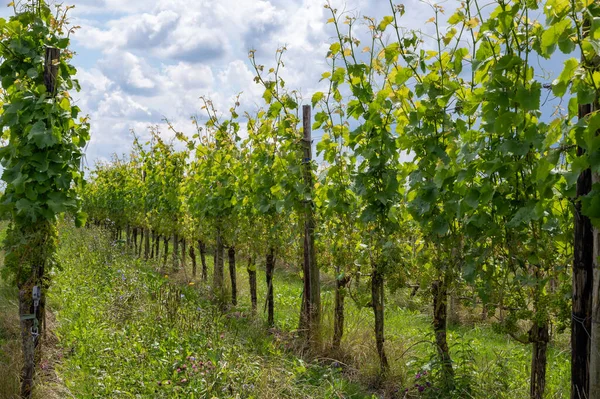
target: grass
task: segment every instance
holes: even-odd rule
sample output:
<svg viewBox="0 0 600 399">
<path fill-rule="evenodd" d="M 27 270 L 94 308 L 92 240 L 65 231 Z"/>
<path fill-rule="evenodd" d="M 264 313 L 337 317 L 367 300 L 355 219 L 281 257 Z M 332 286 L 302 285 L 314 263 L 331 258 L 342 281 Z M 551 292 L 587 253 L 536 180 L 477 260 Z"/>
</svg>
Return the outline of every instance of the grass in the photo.
<svg viewBox="0 0 600 399">
<path fill-rule="evenodd" d="M 488 324 L 464 317 L 464 324 L 449 327 L 449 341 L 456 370 L 457 391 L 443 396 L 436 390 L 438 366 L 432 341 L 429 302 L 427 295 L 412 297 L 403 290 L 388 294 L 386 308 L 386 348 L 392 369 L 385 380 L 379 378 L 373 332 L 372 312 L 348 298 L 346 304 L 346 329 L 341 352 L 334 353 L 326 348 L 316 357 L 301 357 L 294 337 L 298 322 L 302 282 L 296 270 L 278 267 L 275 276 L 275 329 L 268 334 L 263 309 L 266 287 L 264 272 L 259 264 L 258 280 L 259 312 L 255 317 L 251 315 L 248 282 L 244 260 L 238 259 L 238 306 L 222 312 L 212 305 L 209 290 L 198 278 L 191 282 L 191 265 L 188 259 L 186 271 L 167 276 L 156 273 L 161 265 L 136 259 L 118 242 L 112 242 L 106 233 L 96 228 L 77 230 L 63 223 L 61 227 L 59 258 L 63 269 L 55 271 L 49 301 L 57 322 L 50 323 L 58 339 L 47 352 L 48 366 L 36 393 L 38 398 L 362 398 L 378 397 L 399 398 L 527 398 L 529 393 L 530 348 L 498 333 Z M 5 285 L 0 286 L 0 398 L 12 398 L 3 392 L 16 392 L 19 345 L 14 291 Z M 568 398 L 570 366 L 567 335 L 555 336 L 548 353 L 547 399 Z M 331 341 L 334 297 L 332 278 L 323 275 L 323 339 L 326 344 Z M 358 295 L 369 296 L 365 282 Z M 464 316 L 473 313 L 473 309 L 463 309 Z M 211 270 L 213 258 L 209 256 L 207 260 Z"/>
<path fill-rule="evenodd" d="M 17 295 L 16 290 L 0 280 L 0 397 L 10 399 L 15 398 L 19 390 L 19 376 L 18 371 L 20 368 L 20 336 L 18 314 L 18 306 L 15 300 Z"/>
<path fill-rule="evenodd" d="M 407 390 L 407 397 L 439 397 L 439 392 L 429 388 L 420 393 L 417 385 L 435 384 L 437 360 L 431 325 L 430 299 L 427 293 L 411 297 L 408 289 L 387 294 L 385 321 L 386 335 L 386 347 L 392 370 L 385 382 L 380 380 L 373 330 L 373 317 L 370 309 L 359 306 L 349 296 L 346 301 L 346 329 L 342 345 L 342 352 L 334 353 L 326 350 L 320 360 L 327 363 L 337 362 L 343 366 L 345 377 L 363 386 L 369 387 L 382 396 L 392 397 L 402 395 Z M 497 333 L 489 323 L 478 320 L 472 316 L 480 313 L 481 309 L 461 309 L 463 323 L 449 326 L 448 338 L 457 373 L 458 389 L 454 397 L 488 399 L 492 393 L 494 398 L 502 399 L 527 398 L 529 394 L 529 378 L 531 355 L 531 346 L 518 343 L 507 335 Z M 287 333 L 293 333 L 298 326 L 302 281 L 297 270 L 279 265 L 276 271 L 274 286 L 276 329 Z M 554 335 L 548 354 L 546 398 L 553 399 L 570 397 L 570 358 L 568 333 Z M 324 343 L 331 342 L 333 331 L 334 281 L 324 273 L 322 277 L 323 329 Z M 238 259 L 237 281 L 238 289 L 238 310 L 245 313 L 250 311 L 249 287 L 243 259 Z M 263 268 L 259 267 L 258 276 L 259 317 L 265 322 L 266 318 L 263 308 L 267 287 Z M 191 262 L 187 260 L 187 270 L 178 277 L 183 284 L 191 277 Z M 367 297 L 369 287 L 365 283 L 356 295 Z M 210 256 L 206 259 L 211 270 L 213 260 Z M 198 278 L 193 281 L 201 285 Z M 428 372 L 426 379 L 423 370 Z"/>
<path fill-rule="evenodd" d="M 0 278 L 0 397 L 8 399 L 16 398 L 19 391 L 19 376 L 18 371 L 20 368 L 20 335 L 18 313 L 17 290 L 9 284 Z M 0 222 L 0 242 L 3 242 L 6 234 L 6 222 Z M 0 255 L 0 268 L 3 261 L 3 251 Z"/>
<path fill-rule="evenodd" d="M 303 361 L 285 349 L 285 340 L 267 335 L 262 322 L 234 311 L 224 314 L 210 303 L 208 291 L 199 284 L 194 286 L 178 284 L 176 279 L 155 273 L 154 265 L 135 259 L 128 254 L 122 243 L 112 243 L 102 231 L 95 229 L 75 230 L 67 226 L 62 230 L 59 256 L 63 269 L 55 275 L 49 299 L 59 322 L 57 332 L 65 357 L 59 371 L 72 395 L 78 398 L 364 398 L 371 397 L 343 378 L 339 368 L 324 366 Z"/>
<path fill-rule="evenodd" d="M 0 399 L 20 399 L 20 371 L 22 363 L 21 358 L 21 339 L 18 314 L 17 289 L 7 281 L 0 279 Z M 37 377 L 38 382 L 33 393 L 33 399 L 61 399 L 72 397 L 67 390 L 57 374 L 54 367 L 60 360 L 62 356 L 57 347 L 57 338 L 53 332 L 55 325 L 55 320 L 53 312 L 48 310 L 46 319 L 47 331 L 43 343 L 42 358 L 40 363 L 41 369 Z M 6 234 L 7 222 L 0 222 L 0 244 L 4 239 Z M 3 252 L 0 251 L 0 270 L 4 259 Z"/>
<path fill-rule="evenodd" d="M 372 310 L 359 306 L 349 296 L 346 301 L 346 329 L 342 345 L 342 353 L 326 354 L 347 364 L 345 375 L 364 386 L 376 388 L 383 395 L 392 397 L 408 390 L 407 397 L 439 397 L 439 393 L 432 389 L 420 393 L 417 385 L 426 386 L 426 381 L 435 384 L 437 361 L 436 351 L 433 345 L 432 319 L 428 293 L 423 292 L 423 296 L 410 297 L 410 288 L 392 294 L 388 292 L 385 317 L 386 351 L 392 368 L 387 380 L 382 385 L 378 373 L 378 360 L 375 345 Z M 465 323 L 449 326 L 448 337 L 451 353 L 457 369 L 458 389 L 454 397 L 487 399 L 491 395 L 498 399 L 529 398 L 529 379 L 531 356 L 531 346 L 518 343 L 507 335 L 497 333 L 488 322 L 473 321 L 474 309 L 461 309 Z M 291 331 L 298 327 L 302 282 L 298 274 L 288 269 L 280 268 L 275 273 L 275 319 L 278 330 Z M 570 398 L 570 351 L 568 333 L 554 335 L 548 354 L 546 399 Z M 331 342 L 333 334 L 333 313 L 334 301 L 333 282 L 326 274 L 323 278 L 322 301 L 324 310 L 323 321 L 323 333 L 325 342 Z M 239 307 L 245 309 L 249 307 L 249 289 L 246 271 L 238 269 Z M 266 290 L 264 275 L 259 269 L 259 299 L 264 297 Z M 363 295 L 368 295 L 369 286 L 365 284 L 361 290 Z M 428 378 L 424 378 L 423 371 L 427 371 Z"/>
</svg>

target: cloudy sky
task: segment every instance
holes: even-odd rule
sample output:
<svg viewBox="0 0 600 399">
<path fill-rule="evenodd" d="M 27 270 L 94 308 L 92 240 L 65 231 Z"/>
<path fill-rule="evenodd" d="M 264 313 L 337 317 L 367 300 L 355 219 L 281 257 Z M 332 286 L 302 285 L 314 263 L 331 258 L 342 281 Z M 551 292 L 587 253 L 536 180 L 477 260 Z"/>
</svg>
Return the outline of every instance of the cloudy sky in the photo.
<svg viewBox="0 0 600 399">
<path fill-rule="evenodd" d="M 220 111 L 228 110 L 237 94 L 242 92 L 241 102 L 244 109 L 253 111 L 262 104 L 262 90 L 253 80 L 254 76 L 248 58 L 248 50 L 255 49 L 260 62 L 268 67 L 274 63 L 275 52 L 278 47 L 286 45 L 284 78 L 288 87 L 299 89 L 308 104 L 313 92 L 319 89 L 319 77 L 328 69 L 325 56 L 335 33 L 333 26 L 325 23 L 331 14 L 323 7 L 326 0 L 66 0 L 75 6 L 71 13 L 72 24 L 82 26 L 73 37 L 72 47 L 77 53 L 74 62 L 83 91 L 77 96 L 79 106 L 92 117 L 92 139 L 87 150 L 87 163 L 91 168 L 96 160 L 109 159 L 113 153 L 128 153 L 131 143 L 130 129 L 143 136 L 150 125 L 163 125 L 163 119 L 167 118 L 181 131 L 193 132 L 190 117 L 194 115 L 203 116 L 199 96 L 209 96 Z M 390 14 L 388 0 L 332 0 L 332 6 L 356 14 L 380 17 Z M 431 14 L 429 6 L 419 1 L 408 0 L 405 26 L 420 28 Z"/>
<path fill-rule="evenodd" d="M 92 117 L 92 140 L 87 150 L 87 163 L 91 168 L 96 160 L 109 159 L 113 153 L 122 154 L 130 151 L 132 129 L 143 137 L 151 125 L 162 125 L 164 134 L 169 135 L 162 122 L 166 117 L 181 131 L 193 132 L 190 117 L 194 115 L 203 116 L 199 96 L 209 96 L 220 111 L 228 110 L 237 94 L 242 92 L 241 103 L 244 110 L 255 110 L 262 103 L 260 87 L 253 81 L 253 74 L 248 58 L 248 50 L 255 49 L 260 62 L 268 67 L 273 65 L 276 48 L 287 45 L 284 76 L 288 87 L 299 89 L 307 104 L 319 85 L 320 74 L 328 70 L 325 56 L 335 33 L 333 24 L 326 24 L 330 11 L 324 8 L 325 0 L 69 0 L 66 4 L 75 4 L 75 9 L 71 13 L 73 25 L 82 26 L 73 37 L 72 46 L 77 54 L 74 60 L 83 91 L 77 96 L 80 107 Z M 385 0 L 331 0 L 332 6 L 356 15 L 367 15 L 379 18 L 390 14 L 390 3 Z M 433 29 L 433 25 L 424 23 L 433 15 L 429 5 L 419 0 L 405 0 L 406 13 L 402 22 L 407 28 Z M 449 17 L 454 0 L 443 2 Z"/>
</svg>

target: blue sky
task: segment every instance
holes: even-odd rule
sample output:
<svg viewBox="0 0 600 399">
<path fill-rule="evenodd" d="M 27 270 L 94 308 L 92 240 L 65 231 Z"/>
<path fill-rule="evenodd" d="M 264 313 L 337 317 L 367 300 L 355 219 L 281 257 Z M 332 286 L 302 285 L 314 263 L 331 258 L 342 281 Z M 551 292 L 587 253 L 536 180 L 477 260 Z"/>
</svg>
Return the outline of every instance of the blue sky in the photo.
<svg viewBox="0 0 600 399">
<path fill-rule="evenodd" d="M 76 97 L 81 110 L 90 115 L 92 123 L 92 139 L 86 151 L 87 166 L 92 167 L 95 161 L 110 159 L 113 153 L 128 153 L 131 147 L 131 130 L 144 137 L 150 125 L 159 125 L 165 137 L 170 135 L 163 122 L 166 117 L 179 130 L 192 133 L 194 129 L 189 119 L 193 114 L 202 116 L 200 96 L 210 96 L 218 110 L 228 111 L 237 93 L 242 92 L 241 102 L 243 110 L 256 110 L 262 103 L 262 90 L 253 80 L 254 76 L 248 58 L 248 50 L 255 49 L 262 64 L 273 65 L 277 47 L 286 45 L 284 78 L 288 87 L 298 89 L 308 104 L 314 91 L 324 89 L 319 82 L 321 74 L 328 69 L 325 57 L 334 34 L 333 25 L 325 23 L 330 16 L 322 0 L 68 0 L 65 4 L 76 5 L 71 14 L 71 24 L 82 26 L 72 38 L 72 48 L 77 53 L 74 62 L 83 91 Z M 332 6 L 352 13 L 380 17 L 390 14 L 388 1 L 380 0 L 333 0 Z M 419 29 L 430 16 L 430 7 L 415 0 L 406 17 L 407 26 Z"/>
<path fill-rule="evenodd" d="M 73 37 L 72 47 L 77 53 L 74 62 L 83 91 L 76 98 L 81 109 L 90 115 L 92 123 L 92 139 L 87 149 L 87 165 L 92 167 L 95 161 L 109 159 L 113 153 L 128 153 L 131 147 L 131 129 L 143 137 L 151 125 L 159 125 L 165 136 L 170 135 L 162 119 L 167 118 L 178 130 L 191 133 L 194 129 L 189 119 L 193 115 L 202 115 L 200 96 L 210 96 L 218 110 L 227 111 L 240 91 L 242 110 L 256 110 L 262 103 L 262 90 L 253 80 L 254 76 L 248 58 L 248 50 L 256 49 L 259 60 L 268 67 L 273 65 L 276 48 L 286 45 L 284 78 L 288 87 L 299 89 L 307 104 L 315 91 L 326 89 L 319 84 L 320 75 L 328 69 L 325 56 L 335 33 L 333 26 L 325 23 L 330 16 L 322 0 L 66 0 L 76 6 L 71 13 L 72 24 L 82 26 Z M 391 13 L 389 2 L 384 0 L 331 0 L 332 6 L 356 15 L 368 15 L 378 19 Z M 429 5 L 421 1 L 409 0 L 404 2 L 407 12 L 402 21 L 404 27 L 426 31 L 433 29 L 433 24 L 424 23 L 433 15 Z M 453 0 L 443 3 L 448 17 L 457 3 Z"/>
</svg>

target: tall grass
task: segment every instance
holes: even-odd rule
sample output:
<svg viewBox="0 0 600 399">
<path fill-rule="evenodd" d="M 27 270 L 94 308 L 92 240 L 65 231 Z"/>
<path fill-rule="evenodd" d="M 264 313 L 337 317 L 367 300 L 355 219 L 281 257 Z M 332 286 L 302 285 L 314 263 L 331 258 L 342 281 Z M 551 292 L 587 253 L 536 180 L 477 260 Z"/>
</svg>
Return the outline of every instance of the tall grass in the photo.
<svg viewBox="0 0 600 399">
<path fill-rule="evenodd" d="M 19 372 L 21 365 L 20 352 L 21 354 L 20 339 L 19 320 L 18 318 L 17 291 L 5 282 L 0 280 L 0 398 L 13 399 L 17 399 L 19 392 Z"/>
<path fill-rule="evenodd" d="M 308 363 L 288 352 L 280 336 L 270 337 L 262 320 L 234 310 L 225 314 L 211 304 L 209 291 L 201 285 L 182 284 L 178 277 L 155 273 L 159 266 L 136 259 L 130 255 L 121 242 L 111 242 L 103 231 L 93 228 L 76 231 L 67 225 L 62 227 L 59 255 L 63 270 L 56 273 L 49 298 L 58 320 L 57 334 L 65 357 L 59 371 L 68 389 L 78 398 L 338 398 L 370 398 L 344 379 L 338 368 Z"/>
<path fill-rule="evenodd" d="M 457 377 L 457 391 L 447 397 L 435 390 L 437 362 L 431 334 L 429 298 L 426 293 L 412 297 L 402 290 L 387 295 L 386 314 L 386 347 L 392 368 L 386 380 L 379 379 L 377 354 L 374 345 L 372 312 L 348 297 L 346 305 L 346 330 L 339 353 L 327 348 L 333 334 L 333 278 L 323 273 L 323 349 L 306 358 L 296 340 L 302 284 L 298 268 L 279 266 L 275 275 L 275 329 L 267 331 L 263 309 L 266 287 L 264 271 L 260 264 L 258 276 L 259 310 L 255 317 L 251 313 L 248 281 L 243 259 L 238 259 L 238 306 L 223 313 L 211 304 L 210 291 L 198 278 L 191 280 L 191 261 L 187 261 L 187 270 L 168 276 L 158 273 L 163 264 L 135 259 L 120 242 L 112 242 L 104 231 L 94 228 L 78 230 L 64 223 L 61 227 L 59 258 L 62 266 L 53 273 L 53 287 L 49 294 L 50 306 L 57 320 L 50 319 L 50 326 L 58 338 L 48 339 L 42 383 L 38 387 L 36 398 L 204 398 L 352 398 L 371 397 L 363 392 L 368 389 L 378 397 L 401 398 L 436 398 L 515 399 L 528 397 L 530 349 L 495 331 L 489 324 L 471 316 L 479 310 L 461 308 L 464 323 L 450 326 L 449 339 Z M 0 286 L 0 398 L 17 398 L 20 340 L 14 289 L 3 282 Z M 567 334 L 554 335 L 548 356 L 547 399 L 568 398 L 570 369 Z M 367 281 L 353 294 L 356 299 L 368 294 Z M 186 371 L 193 365 L 202 370 L 197 374 Z"/>
</svg>

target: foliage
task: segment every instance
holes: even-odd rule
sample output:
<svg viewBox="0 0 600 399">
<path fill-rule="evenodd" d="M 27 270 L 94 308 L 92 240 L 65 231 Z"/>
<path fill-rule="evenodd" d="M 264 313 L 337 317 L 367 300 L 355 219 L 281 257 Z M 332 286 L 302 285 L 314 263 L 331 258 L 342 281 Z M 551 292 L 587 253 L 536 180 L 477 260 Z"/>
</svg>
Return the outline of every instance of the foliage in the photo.
<svg viewBox="0 0 600 399">
<path fill-rule="evenodd" d="M 67 50 L 69 39 L 66 15 L 69 8 L 59 9 L 56 17 L 44 1 L 33 5 L 28 5 L 8 20 L 0 19 L 0 54 L 2 58 L 0 73 L 2 77 L 3 105 L 0 117 L 0 126 L 3 130 L 4 145 L 0 150 L 0 157 L 3 168 L 2 178 L 7 184 L 2 200 L 1 210 L 10 215 L 13 223 L 11 238 L 7 243 L 8 256 L 6 269 L 15 275 L 19 284 L 23 283 L 30 274 L 26 267 L 22 270 L 22 251 L 29 251 L 20 244 L 30 238 L 43 249 L 48 236 L 53 237 L 52 226 L 58 214 L 68 211 L 77 213 L 76 219 L 79 225 L 85 223 L 85 214 L 78 211 L 81 203 L 77 189 L 84 183 L 79 168 L 83 149 L 89 139 L 89 125 L 86 117 L 79 117 L 80 107 L 71 104 L 70 90 L 79 90 L 78 82 L 73 77 L 77 71 L 69 62 L 73 54 Z M 48 47 L 62 49 L 62 55 L 54 66 L 57 71 L 54 92 L 48 92 L 49 86 L 44 82 L 45 52 Z M 48 243 L 49 247 L 27 260 L 39 265 L 52 254 L 52 245 Z M 29 230 L 23 228 L 38 223 L 44 228 Z"/>
<path fill-rule="evenodd" d="M 272 339 L 254 331 L 257 327 L 247 318 L 224 315 L 206 299 L 204 290 L 180 286 L 153 271 L 151 265 L 130 256 L 122 243 L 111 241 L 103 230 L 96 228 L 76 231 L 67 224 L 62 224 L 59 258 L 64 267 L 55 277 L 56 283 L 48 297 L 56 312 L 60 327 L 58 331 L 65 357 L 61 373 L 73 395 L 84 398 L 102 398 L 128 396 L 183 398 L 217 397 L 222 398 L 334 398 L 342 396 L 350 398 L 368 398 L 341 377 L 339 370 L 307 363 L 284 352 Z"/>
<path fill-rule="evenodd" d="M 407 282 L 435 296 L 433 303 L 445 303 L 448 297 L 491 311 L 496 331 L 525 344 L 544 344 L 556 324 L 561 332 L 568 324 L 569 263 L 572 256 L 572 200 L 576 179 L 584 169 L 598 170 L 598 110 L 575 122 L 580 106 L 597 103 L 598 4 L 587 1 L 550 0 L 546 2 L 496 1 L 485 12 L 476 0 L 468 0 L 447 16 L 441 5 L 432 5 L 432 17 L 421 32 L 402 28 L 405 6 L 390 3 L 390 14 L 380 20 L 343 14 L 329 4 L 330 23 L 336 34 L 327 52 L 328 68 L 322 75 L 321 88 L 310 100 L 318 109 L 313 126 L 324 133 L 316 148 L 324 163 L 313 171 L 319 176 L 314 198 L 308 198 L 302 183 L 298 92 L 288 89 L 282 75 L 284 48 L 277 50 L 275 67 L 268 69 L 258 63 L 254 51 L 249 52 L 257 83 L 264 89 L 264 107 L 246 116 L 246 132 L 238 116 L 239 98 L 225 118 L 204 98 L 208 119 L 204 126 L 195 118 L 196 132 L 191 139 L 176 133 L 186 149 L 180 152 L 170 149 L 164 158 L 177 165 L 177 173 L 165 175 L 170 170 L 159 155 L 150 155 L 161 146 L 157 135 L 147 154 L 141 145 L 123 165 L 118 161 L 98 170 L 87 194 L 90 213 L 97 219 L 119 220 L 143 210 L 141 218 L 127 219 L 130 224 L 162 232 L 182 234 L 190 239 L 217 237 L 213 242 L 239 248 L 250 260 L 273 249 L 285 263 L 298 264 L 301 243 L 298 230 L 304 201 L 314 200 L 318 217 L 319 261 L 324 272 L 333 271 L 334 280 L 354 283 L 341 288 L 358 306 L 373 307 L 382 370 L 387 368 L 383 349 L 385 280 L 391 292 L 403 291 Z M 477 370 L 469 369 L 470 350 L 467 343 L 446 349 L 446 311 L 434 312 L 435 339 L 439 358 L 431 363 L 432 392 L 448 395 L 478 394 Z M 139 161 L 147 173 L 138 194 L 150 200 L 130 213 L 124 207 L 126 194 L 118 190 L 121 166 L 139 184 Z M 570 56 L 577 50 L 583 59 L 567 58 L 562 71 L 549 82 L 538 65 L 557 51 Z M 600 214 L 597 187 L 581 200 L 584 212 L 597 223 Z M 443 387 L 435 367 L 448 363 L 453 383 Z M 549 112 L 542 99 L 551 93 L 568 106 Z M 361 279 L 364 275 L 370 276 L 371 300 Z M 534 20 L 538 7 L 543 9 L 543 21 Z M 293 325 L 289 314 L 285 314 L 284 326 Z M 536 337 L 530 332 L 539 330 L 547 333 Z"/>
<path fill-rule="evenodd" d="M 347 378 L 367 384 L 377 369 L 376 354 L 365 351 L 363 337 L 369 334 L 371 327 L 363 321 L 369 317 L 368 310 L 350 302 L 346 313 L 349 329 L 345 339 L 346 355 L 344 362 L 355 356 L 361 365 L 359 374 L 346 364 L 321 367 L 301 360 L 285 349 L 286 340 L 277 344 L 277 338 L 266 337 L 262 325 L 248 318 L 250 310 L 248 299 L 243 299 L 236 311 L 223 314 L 206 299 L 206 289 L 200 285 L 183 287 L 175 281 L 175 276 L 164 277 L 154 274 L 153 265 L 132 257 L 121 243 L 109 239 L 107 232 L 97 228 L 76 231 L 66 222 L 61 227 L 59 259 L 64 268 L 56 274 L 49 301 L 56 314 L 64 359 L 58 373 L 75 396 L 82 397 L 110 397 L 102 393 L 114 391 L 175 397 L 186 390 L 202 392 L 211 383 L 215 383 L 215 397 L 229 397 L 229 393 L 220 393 L 223 386 L 241 390 L 240 397 L 332 397 L 343 392 L 348 397 L 360 397 L 352 384 L 348 384 Z M 528 391 L 527 371 L 530 354 L 528 348 L 505 338 L 485 325 L 451 327 L 450 341 L 457 360 L 457 375 L 471 380 L 469 388 L 473 398 L 487 398 L 492 391 L 500 398 L 525 397 Z M 422 309 L 413 313 L 390 302 L 407 300 L 409 292 L 398 292 L 391 296 L 386 321 L 390 352 L 399 357 L 392 367 L 400 393 L 407 388 L 414 397 L 433 395 L 438 391 L 432 388 L 420 392 L 414 384 L 435 386 L 438 365 L 435 350 L 422 334 L 428 327 L 427 316 Z M 299 305 L 297 299 L 302 289 L 301 279 L 289 270 L 281 273 L 276 306 L 277 328 L 284 332 L 295 328 Z M 568 342 L 564 339 L 549 351 L 548 391 L 551 397 L 568 397 L 568 363 L 565 352 Z M 223 352 L 222 375 L 212 370 L 200 379 L 192 366 L 206 363 L 214 353 Z M 323 292 L 326 321 L 331 311 L 331 287 Z M 266 287 L 264 283 L 259 286 L 259 296 L 264 297 Z M 241 294 L 247 295 L 248 286 L 242 281 Z M 182 378 L 189 379 L 187 384 L 179 384 Z"/>
</svg>

